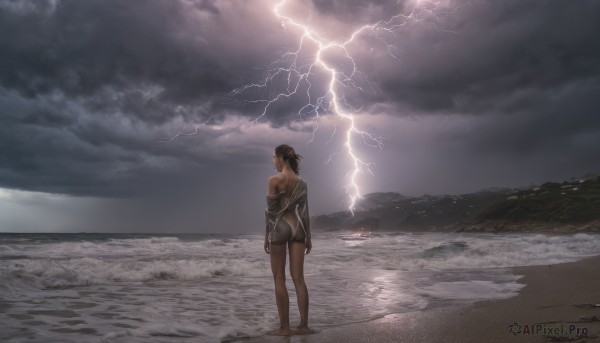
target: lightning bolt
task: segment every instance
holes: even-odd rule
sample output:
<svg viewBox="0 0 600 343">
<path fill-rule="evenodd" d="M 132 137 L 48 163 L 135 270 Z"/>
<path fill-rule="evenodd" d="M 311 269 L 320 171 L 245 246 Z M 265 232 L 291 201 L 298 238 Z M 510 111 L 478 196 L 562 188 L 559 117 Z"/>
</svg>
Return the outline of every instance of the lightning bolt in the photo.
<svg viewBox="0 0 600 343">
<path fill-rule="evenodd" d="M 190 136 L 197 135 L 201 126 L 206 126 L 208 122 L 212 120 L 212 116 L 206 120 L 206 121 L 195 127 L 194 131 L 192 132 L 187 133 L 183 132 L 180 131 L 173 136 L 169 138 L 165 139 L 161 139 L 157 141 L 159 142 L 169 142 L 174 140 L 182 136 Z"/>
<path fill-rule="evenodd" d="M 349 180 L 345 188 L 349 201 L 348 210 L 354 215 L 355 206 L 362 195 L 358 182 L 358 175 L 366 171 L 374 175 L 371 168 L 374 164 L 364 160 L 358 154 L 354 144 L 358 137 L 367 146 L 383 149 L 383 138 L 375 136 L 359 128 L 353 114 L 360 111 L 349 104 L 344 93 L 344 89 L 349 89 L 363 91 L 356 79 L 360 73 L 355 60 L 348 48 L 363 33 L 372 32 L 387 50 L 388 55 L 399 61 L 395 46 L 387 39 L 411 21 L 421 21 L 436 22 L 428 19 L 432 17 L 437 18 L 436 9 L 439 3 L 427 2 L 427 6 L 422 6 L 424 1 L 415 1 L 413 10 L 407 14 L 396 14 L 387 19 L 359 27 L 344 41 L 329 40 L 311 27 L 310 22 L 311 13 L 306 24 L 281 13 L 288 0 L 279 0 L 272 8 L 274 15 L 279 19 L 284 30 L 294 28 L 300 32 L 297 49 L 285 52 L 270 66 L 262 82 L 249 84 L 231 91 L 233 96 L 246 95 L 252 91 L 267 91 L 269 87 L 283 80 L 285 90 L 269 97 L 246 101 L 250 103 L 263 104 L 262 111 L 252 122 L 255 123 L 265 116 L 273 105 L 284 99 L 289 99 L 303 91 L 308 100 L 298 111 L 298 115 L 314 114 L 313 119 L 315 124 L 312 135 L 307 144 L 313 141 L 317 130 L 320 113 L 332 113 L 347 122 L 344 138 L 344 145 L 342 149 L 331 154 L 325 163 L 331 162 L 335 156 L 344 152 L 350 159 L 352 167 L 346 175 Z M 326 90 L 318 97 L 310 96 L 314 81 L 310 78 L 319 70 L 326 75 Z M 338 67 L 324 57 L 327 52 L 341 51 L 346 60 L 350 62 L 351 72 L 345 72 L 342 67 Z M 301 59 L 308 49 L 309 43 L 317 47 L 308 64 L 302 64 Z M 333 132 L 327 143 L 331 141 L 337 130 L 335 126 Z"/>
</svg>

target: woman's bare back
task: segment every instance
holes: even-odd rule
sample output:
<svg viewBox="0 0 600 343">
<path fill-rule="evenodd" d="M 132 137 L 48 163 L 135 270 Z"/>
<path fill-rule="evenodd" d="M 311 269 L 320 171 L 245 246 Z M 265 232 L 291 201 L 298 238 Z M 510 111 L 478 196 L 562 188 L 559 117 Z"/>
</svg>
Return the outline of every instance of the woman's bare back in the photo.
<svg viewBox="0 0 600 343">
<path fill-rule="evenodd" d="M 281 173 L 276 176 L 280 177 L 276 186 L 278 193 L 285 192 L 283 199 L 283 203 L 287 203 L 291 197 L 291 196 L 299 181 L 298 175 L 292 174 Z M 290 227 L 296 227 L 298 224 L 298 220 L 297 216 L 293 213 L 293 209 L 289 209 L 282 217 L 283 219 L 287 221 Z"/>
</svg>

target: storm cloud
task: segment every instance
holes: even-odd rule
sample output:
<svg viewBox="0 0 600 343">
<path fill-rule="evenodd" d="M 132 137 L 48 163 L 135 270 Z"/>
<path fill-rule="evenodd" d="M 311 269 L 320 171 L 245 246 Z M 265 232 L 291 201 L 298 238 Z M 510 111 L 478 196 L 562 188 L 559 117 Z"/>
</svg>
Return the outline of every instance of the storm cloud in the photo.
<svg viewBox="0 0 600 343">
<path fill-rule="evenodd" d="M 147 0 L 143 1 L 91 0 L 0 1 L 0 188 L 25 194 L 59 194 L 73 200 L 87 198 L 105 211 L 131 199 L 150 199 L 182 220 L 181 230 L 194 230 L 196 221 L 210 222 L 213 231 L 255 221 L 260 228 L 263 196 L 273 147 L 286 141 L 306 157 L 300 165 L 314 195 L 313 215 L 346 207 L 344 184 L 339 181 L 346 174 L 349 162 L 343 153 L 343 123 L 326 105 L 305 109 L 306 102 L 322 96 L 327 103 L 327 72 L 316 66 L 294 95 L 283 97 L 264 112 L 266 102 L 290 86 L 288 74 L 274 74 L 279 67 L 306 71 L 318 48 L 309 42 L 299 46 L 300 29 L 277 19 L 273 12 L 274 1 Z M 600 141 L 600 40 L 600 4 L 596 1 L 429 1 L 289 0 L 280 13 L 312 27 L 324 41 L 345 41 L 364 24 L 388 22 L 360 32 L 346 48 L 326 50 L 321 58 L 348 75 L 356 68 L 352 81 L 338 87 L 348 111 L 353 111 L 362 127 L 383 138 L 384 150 L 374 149 L 356 139 L 358 153 L 373 164 L 374 176 L 362 174 L 363 192 L 392 191 L 408 194 L 467 192 L 494 186 L 512 187 L 572 177 L 600 170 L 597 146 Z M 222 224 L 218 203 L 241 207 L 239 217 Z M 32 206 L 17 195 L 0 199 L 22 209 Z M 271 76 L 263 86 L 236 93 L 244 85 L 262 83 Z M 295 64 L 284 52 L 301 49 Z M 0 224 L 17 227 L 12 218 Z"/>
</svg>

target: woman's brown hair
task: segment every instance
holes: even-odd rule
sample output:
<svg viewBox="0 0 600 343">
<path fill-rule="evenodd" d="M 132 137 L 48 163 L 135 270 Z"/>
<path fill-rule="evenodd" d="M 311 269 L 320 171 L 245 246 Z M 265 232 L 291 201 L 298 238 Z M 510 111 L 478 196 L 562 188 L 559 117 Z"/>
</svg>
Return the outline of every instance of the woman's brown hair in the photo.
<svg viewBox="0 0 600 343">
<path fill-rule="evenodd" d="M 291 167 L 297 176 L 299 173 L 299 166 L 298 168 L 299 160 L 303 157 L 296 153 L 294 149 L 290 146 L 286 144 L 282 144 L 275 148 L 275 156 L 282 156 L 284 161 L 288 161 Z"/>
</svg>

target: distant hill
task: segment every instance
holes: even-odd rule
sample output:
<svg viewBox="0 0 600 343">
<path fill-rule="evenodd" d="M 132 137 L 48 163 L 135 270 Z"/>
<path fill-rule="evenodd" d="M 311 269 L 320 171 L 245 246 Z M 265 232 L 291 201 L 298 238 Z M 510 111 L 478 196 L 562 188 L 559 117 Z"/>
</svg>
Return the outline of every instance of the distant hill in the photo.
<svg viewBox="0 0 600 343">
<path fill-rule="evenodd" d="M 402 231 L 450 231 L 473 232 L 526 231 L 546 231 L 569 232 L 577 231 L 600 232 L 600 177 L 595 174 L 589 174 L 581 178 L 559 183 L 548 182 L 542 185 L 519 189 L 491 188 L 474 193 L 458 195 L 426 195 L 418 197 L 405 196 L 394 192 L 368 194 L 359 203 L 353 217 L 348 210 L 315 217 L 310 221 L 316 230 L 332 231 L 337 230 Z"/>
<path fill-rule="evenodd" d="M 574 181 L 558 183 L 546 183 L 540 186 L 516 191 L 502 201 L 487 208 L 471 221 L 466 220 L 458 224 L 457 228 L 461 231 L 512 231 L 516 230 L 541 231 L 551 230 L 560 231 L 600 231 L 600 177 L 592 176 Z"/>
</svg>

